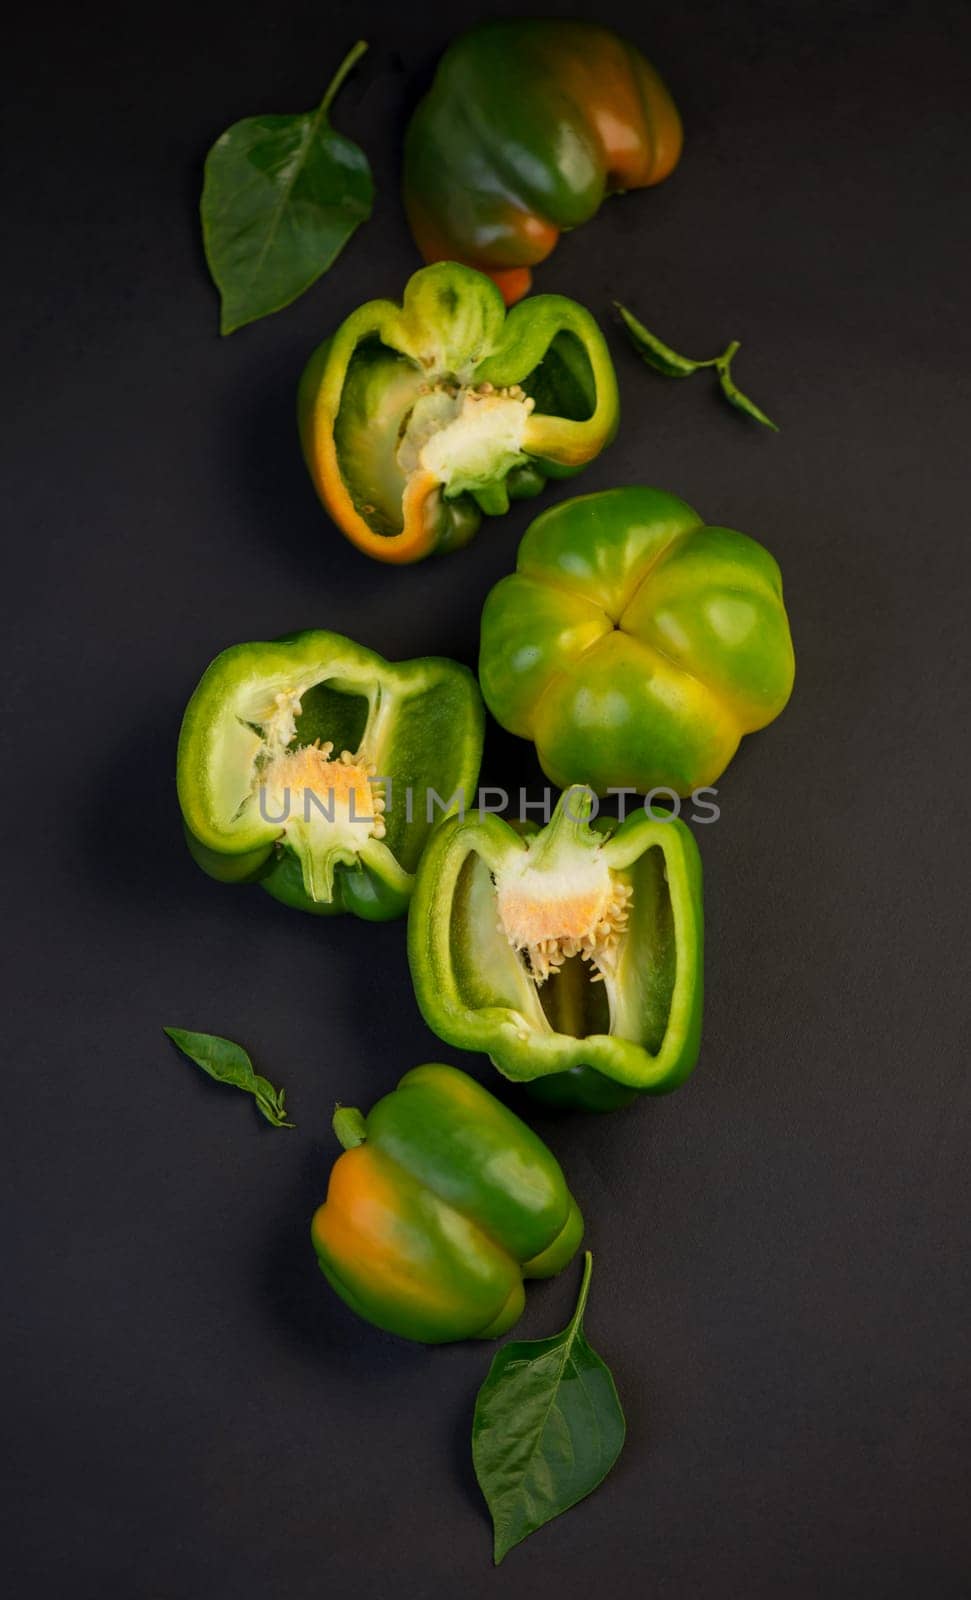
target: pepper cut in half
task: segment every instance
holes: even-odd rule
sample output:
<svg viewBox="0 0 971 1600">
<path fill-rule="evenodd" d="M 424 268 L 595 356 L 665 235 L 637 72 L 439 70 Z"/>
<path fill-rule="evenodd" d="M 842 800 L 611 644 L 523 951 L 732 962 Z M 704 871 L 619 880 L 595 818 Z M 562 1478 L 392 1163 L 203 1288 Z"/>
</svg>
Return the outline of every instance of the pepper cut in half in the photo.
<svg viewBox="0 0 971 1600">
<path fill-rule="evenodd" d="M 479 677 L 487 707 L 506 730 L 534 741 L 542 768 L 555 784 L 587 783 L 600 795 L 619 788 L 639 793 L 665 788 L 682 797 L 714 782 L 732 759 L 744 734 L 763 728 L 782 712 L 794 684 L 794 657 L 778 565 L 766 548 L 736 530 L 706 525 L 682 500 L 654 488 L 628 487 L 575 498 L 558 505 L 534 520 L 520 543 L 516 572 L 500 581 L 488 595 L 482 614 Z"/>
<path fill-rule="evenodd" d="M 425 1344 L 501 1336 L 516 1322 L 525 1305 L 523 1279 L 552 1277 L 568 1264 L 580 1245 L 584 1223 L 557 1161 L 535 1133 L 472 1078 L 449 1065 L 427 1064 L 410 1071 L 364 1118 L 359 1111 L 340 1107 L 334 1116 L 334 1130 L 346 1150 L 332 1169 L 326 1201 L 312 1218 L 312 1239 L 323 1275 L 352 1310 L 378 1327 Z"/>
<path fill-rule="evenodd" d="M 573 301 L 558 295 L 539 296 L 506 315 L 501 295 L 488 277 L 448 261 L 417 272 L 407 284 L 402 305 L 382 299 L 363 304 L 311 357 L 300 384 L 298 411 L 303 450 L 313 482 L 326 510 L 355 546 L 377 559 L 401 564 L 467 544 L 485 514 L 504 514 L 511 500 L 539 494 L 549 476 L 568 476 L 592 460 L 615 435 L 619 412 L 617 384 L 607 345 L 592 315 Z"/>
<path fill-rule="evenodd" d="M 635 46 L 595 22 L 542 19 L 492 22 L 476 27 L 453 42 L 443 56 L 431 88 L 416 109 L 405 137 L 404 200 L 414 238 L 426 261 L 455 258 L 489 273 L 510 305 L 529 291 L 532 266 L 548 257 L 561 233 L 591 219 L 607 195 L 657 184 L 669 175 L 681 157 L 682 131 L 679 114 L 660 76 Z"/>
<path fill-rule="evenodd" d="M 487 1053 L 501 1072 L 555 1103 L 601 1110 L 628 1103 L 638 1091 L 660 1093 L 676 1087 L 694 1067 L 700 1046 L 703 932 L 700 861 L 694 839 L 679 819 L 650 819 L 643 810 L 621 822 L 598 818 L 591 824 L 592 792 L 580 787 L 565 791 L 545 828 L 523 834 L 495 815 L 453 816 L 433 836 L 419 869 L 408 926 L 409 958 L 417 1002 L 428 1025 L 448 1044 Z"/>
<path fill-rule="evenodd" d="M 483 736 L 483 709 L 474 678 L 465 667 L 441 657 L 394 663 L 336 633 L 315 629 L 272 641 L 237 645 L 222 652 L 210 665 L 192 696 L 183 719 L 177 758 L 178 792 L 190 851 L 205 871 L 221 881 L 258 882 L 283 903 L 321 915 L 348 910 L 368 920 L 384 920 L 403 914 L 413 888 L 413 874 L 434 822 L 459 797 L 471 794 L 477 781 Z"/>
</svg>

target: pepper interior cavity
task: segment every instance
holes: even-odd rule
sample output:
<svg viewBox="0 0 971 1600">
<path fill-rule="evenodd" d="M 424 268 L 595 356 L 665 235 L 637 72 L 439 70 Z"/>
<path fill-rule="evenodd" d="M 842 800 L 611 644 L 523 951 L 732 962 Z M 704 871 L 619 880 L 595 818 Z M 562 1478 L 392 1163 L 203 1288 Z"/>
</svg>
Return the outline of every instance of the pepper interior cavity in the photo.
<svg viewBox="0 0 971 1600">
<path fill-rule="evenodd" d="M 276 900 L 294 909 L 325 916 L 349 912 L 368 921 L 385 921 L 404 914 L 414 889 L 414 874 L 433 823 L 422 805 L 409 808 L 409 794 L 449 796 L 474 793 L 482 750 L 483 710 L 473 674 L 455 662 L 434 657 L 391 663 L 345 636 L 315 628 L 276 639 L 230 646 L 210 663 L 187 705 L 179 738 L 177 784 L 188 849 L 205 873 L 223 883 L 257 883 Z"/>
<path fill-rule="evenodd" d="M 495 815 L 452 817 L 433 831 L 420 862 L 409 915 L 409 959 L 419 1006 L 428 1025 L 449 1044 L 487 1054 L 503 1074 L 518 1081 L 546 1083 L 552 1103 L 604 1109 L 624 1104 L 635 1091 L 663 1092 L 688 1075 L 698 1056 L 702 997 L 702 921 L 700 860 L 691 833 L 677 817 L 651 818 L 641 809 L 619 822 L 608 817 L 589 820 L 595 801 L 589 788 L 566 789 L 546 827 L 526 833 Z"/>
<path fill-rule="evenodd" d="M 253 784 L 259 794 L 262 817 L 281 824 L 280 842 L 286 842 L 299 857 L 305 891 L 315 901 L 327 900 L 332 892 L 333 865 L 338 860 L 352 863 L 368 838 L 383 839 L 386 831 L 384 819 L 385 801 L 380 785 L 373 783 L 377 768 L 360 747 L 356 753 L 345 749 L 333 760 L 334 742 L 318 738 L 306 745 L 299 742 L 298 723 L 302 710 L 302 693 L 289 688 L 275 693 L 273 710 L 255 724 L 264 742 L 254 761 Z"/>
<path fill-rule="evenodd" d="M 499 385 L 477 376 L 478 361 L 446 370 L 438 367 L 434 352 L 406 358 L 373 338 L 361 343 L 352 356 L 334 429 L 341 473 L 357 512 L 374 531 L 389 535 L 400 533 L 407 519 L 411 495 L 421 500 L 423 520 L 433 524 L 443 515 L 442 500 L 449 502 L 448 518 L 460 517 L 459 496 L 468 496 L 475 506 L 472 514 L 502 514 L 517 495 L 538 492 L 543 481 L 528 464 L 537 451 L 536 430 L 542 428 L 542 419 L 531 425 L 538 401 L 529 391 L 535 375 L 528 373 L 519 381 Z M 569 353 L 584 392 L 571 398 L 561 391 L 557 401 L 562 411 L 577 412 L 576 421 L 589 418 L 592 407 L 588 397 L 594 385 L 589 360 L 578 346 Z M 568 334 L 559 334 L 557 346 L 547 351 L 547 382 L 562 374 Z"/>
<path fill-rule="evenodd" d="M 383 561 L 408 562 L 467 544 L 485 516 L 503 515 L 512 500 L 539 494 L 549 477 L 579 470 L 612 439 L 618 420 L 617 383 L 606 342 L 590 312 L 562 295 L 539 296 L 507 314 L 500 293 L 487 277 L 455 262 L 440 262 L 413 275 L 400 303 L 378 299 L 358 308 L 311 357 L 301 380 L 298 411 L 304 453 L 318 493 L 333 520 L 358 547 Z"/>
</svg>

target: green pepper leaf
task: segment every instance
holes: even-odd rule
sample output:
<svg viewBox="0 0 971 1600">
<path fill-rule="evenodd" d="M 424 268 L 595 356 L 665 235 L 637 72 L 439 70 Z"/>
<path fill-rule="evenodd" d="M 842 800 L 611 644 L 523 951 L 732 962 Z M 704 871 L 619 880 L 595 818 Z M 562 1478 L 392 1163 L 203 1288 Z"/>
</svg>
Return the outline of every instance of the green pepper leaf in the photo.
<svg viewBox="0 0 971 1600">
<path fill-rule="evenodd" d="M 779 428 L 758 406 L 739 390 L 731 377 L 731 363 L 735 354 L 740 347 L 738 341 L 733 341 L 715 363 L 722 392 L 730 404 L 775 432 L 779 432 Z"/>
<path fill-rule="evenodd" d="M 263 1115 L 274 1127 L 294 1127 L 292 1123 L 288 1121 L 285 1104 L 285 1092 L 282 1088 L 278 1090 L 264 1078 L 256 1075 L 254 1093 L 257 1106 Z"/>
<path fill-rule="evenodd" d="M 730 404 L 777 433 L 781 430 L 756 404 L 740 391 L 731 376 L 731 363 L 740 346 L 739 341 L 732 341 L 720 355 L 706 360 L 693 360 L 674 351 L 652 333 L 619 302 L 614 302 L 627 330 L 632 344 L 644 361 L 655 370 L 669 377 L 687 377 L 704 368 L 714 368 L 723 394 Z"/>
<path fill-rule="evenodd" d="M 676 352 L 653 334 L 619 302 L 613 303 L 620 314 L 634 347 L 645 362 L 664 375 L 674 377 L 688 377 L 703 367 L 713 363 L 695 361 Z"/>
<path fill-rule="evenodd" d="M 583 1499 L 605 1478 L 619 1456 L 625 1438 L 625 1421 L 611 1372 L 586 1341 L 582 1326 L 592 1268 L 592 1254 L 587 1250 L 577 1306 L 573 1318 L 562 1332 L 545 1340 L 512 1342 L 498 1352 L 477 1397 L 472 1430 L 472 1454 L 477 1479 L 486 1499 L 494 1523 L 494 1559 L 497 1566 L 511 1548 L 547 1522 Z"/>
<path fill-rule="evenodd" d="M 287 1120 L 283 1089 L 278 1090 L 267 1080 L 256 1073 L 249 1055 L 240 1045 L 224 1037 L 165 1026 L 163 1030 L 183 1053 L 213 1079 L 253 1094 L 258 1108 L 267 1121 L 277 1127 L 294 1127 L 293 1123 Z"/>
<path fill-rule="evenodd" d="M 331 128 L 328 114 L 336 93 L 368 45 L 359 40 L 342 63 L 317 110 L 301 114 L 255 116 L 231 125 L 214 144 L 206 159 L 201 211 L 204 246 L 209 269 L 221 295 L 221 332 L 225 334 L 290 304 L 328 269 L 360 223 L 370 216 L 375 191 L 369 164 L 361 148 Z"/>
</svg>

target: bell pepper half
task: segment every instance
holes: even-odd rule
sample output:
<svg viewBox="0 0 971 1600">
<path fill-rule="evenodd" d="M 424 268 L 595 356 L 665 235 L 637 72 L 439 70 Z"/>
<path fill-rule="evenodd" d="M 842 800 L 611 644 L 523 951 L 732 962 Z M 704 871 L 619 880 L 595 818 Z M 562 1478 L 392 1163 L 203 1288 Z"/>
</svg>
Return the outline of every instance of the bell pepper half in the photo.
<svg viewBox="0 0 971 1600">
<path fill-rule="evenodd" d="M 481 756 L 484 716 L 474 677 L 464 666 L 438 657 L 393 664 L 337 633 L 313 629 L 273 641 L 240 644 L 223 651 L 206 670 L 185 711 L 178 747 L 177 786 L 190 851 L 206 872 L 222 881 L 257 882 L 285 904 L 322 915 L 348 910 L 368 920 L 386 920 L 404 913 L 412 890 L 414 871 L 432 826 L 454 797 L 474 790 Z"/>
<path fill-rule="evenodd" d="M 766 549 L 739 531 L 705 525 L 688 504 L 658 489 L 628 487 L 567 500 L 535 519 L 520 542 L 516 573 L 500 580 L 487 597 L 482 616 L 479 676 L 486 704 L 503 728 L 534 741 L 543 770 L 556 784 L 587 783 L 600 795 L 621 787 L 640 793 L 667 788 L 682 797 L 714 782 L 732 759 L 743 735 L 766 726 L 784 709 L 793 687 L 794 657 L 778 565 Z"/>
<path fill-rule="evenodd" d="M 680 116 L 661 78 L 636 47 L 597 23 L 547 19 L 501 21 L 478 26 L 455 40 L 444 53 L 431 88 L 415 110 L 405 138 L 404 199 L 413 235 L 425 260 L 456 259 L 489 273 L 510 305 L 529 291 L 532 266 L 549 256 L 561 233 L 591 219 L 607 195 L 658 184 L 677 166 L 683 144 Z"/>
<path fill-rule="evenodd" d="M 418 271 L 407 284 L 402 305 L 382 299 L 363 304 L 311 357 L 300 384 L 298 408 L 301 439 L 310 474 L 326 510 L 355 546 L 380 560 L 402 564 L 465 545 L 477 530 L 483 514 L 502 515 L 512 500 L 539 494 L 549 476 L 569 476 L 594 458 L 615 435 L 619 412 L 616 378 L 605 340 L 589 312 L 558 294 L 539 296 L 506 316 L 501 295 L 488 277 L 449 261 Z"/>
<path fill-rule="evenodd" d="M 495 814 L 452 817 L 433 836 L 419 869 L 408 925 L 409 960 L 417 1001 L 428 1026 L 450 1045 L 485 1052 L 506 1077 L 527 1082 L 543 1099 L 587 1109 L 609 1109 L 629 1102 L 638 1091 L 657 1093 L 675 1088 L 694 1067 L 700 1046 L 703 934 L 700 859 L 691 833 L 677 818 L 651 819 L 643 810 L 621 822 L 591 818 L 592 791 L 578 787 L 565 791 L 546 827 L 523 835 Z"/>
<path fill-rule="evenodd" d="M 448 1065 L 426 1064 L 411 1071 L 364 1117 L 355 1109 L 338 1107 L 333 1127 L 345 1150 L 332 1169 L 326 1200 L 313 1217 L 311 1234 L 321 1270 L 345 1303 L 365 1320 L 402 1337 L 426 1343 L 501 1336 L 516 1322 L 525 1306 L 523 1279 L 552 1277 L 572 1260 L 583 1235 L 583 1220 L 557 1161 L 535 1133 L 472 1078 Z"/>
</svg>

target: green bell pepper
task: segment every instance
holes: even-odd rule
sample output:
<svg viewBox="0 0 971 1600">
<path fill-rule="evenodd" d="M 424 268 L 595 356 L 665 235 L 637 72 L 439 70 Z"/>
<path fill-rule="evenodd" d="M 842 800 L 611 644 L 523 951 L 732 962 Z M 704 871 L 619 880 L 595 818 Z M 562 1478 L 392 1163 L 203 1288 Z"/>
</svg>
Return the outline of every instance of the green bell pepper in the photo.
<svg viewBox="0 0 971 1600">
<path fill-rule="evenodd" d="M 178 792 L 190 853 L 212 877 L 229 882 L 258 882 L 283 903 L 320 915 L 349 911 L 371 921 L 401 916 L 410 898 L 418 859 L 440 811 L 475 789 L 481 755 L 484 715 L 475 680 L 467 668 L 446 659 L 428 658 L 395 664 L 334 632 L 312 630 L 273 641 L 234 645 L 211 663 L 189 701 L 180 733 L 177 763 Z"/>
<path fill-rule="evenodd" d="M 417 272 L 406 286 L 403 305 L 380 299 L 361 306 L 311 357 L 300 384 L 298 411 L 304 455 L 318 494 L 331 517 L 356 546 L 376 559 L 402 564 L 465 545 L 477 530 L 483 513 L 496 516 L 508 510 L 510 500 L 538 494 L 549 477 L 570 475 L 594 458 L 615 434 L 619 411 L 616 379 L 606 343 L 593 317 L 575 302 L 558 295 L 538 296 L 506 316 L 501 294 L 486 276 L 448 261 Z"/>
<path fill-rule="evenodd" d="M 501 580 L 488 595 L 481 620 L 480 682 L 487 707 L 506 730 L 534 741 L 543 770 L 556 784 L 587 783 L 599 794 L 623 788 L 640 793 L 666 788 L 681 797 L 713 783 L 729 764 L 743 735 L 766 726 L 784 709 L 794 684 L 794 658 L 778 565 L 766 549 L 740 532 L 706 525 L 684 501 L 656 489 L 630 487 L 579 497 L 556 506 L 533 521 L 520 543 L 516 573 Z"/>
<path fill-rule="evenodd" d="M 390 1332 L 425 1343 L 501 1336 L 516 1322 L 525 1305 L 523 1279 L 553 1277 L 573 1258 L 582 1237 L 584 1223 L 557 1161 L 537 1136 L 477 1082 L 449 1065 L 427 1064 L 412 1070 L 364 1117 L 356 1110 L 338 1107 L 333 1126 L 345 1150 L 332 1170 L 326 1200 L 313 1217 L 312 1238 L 322 1272 L 342 1299 L 361 1317 Z"/>
<path fill-rule="evenodd" d="M 444 823 L 431 840 L 420 865 L 408 925 L 409 960 L 417 1001 L 429 1028 L 454 1047 L 484 1051 L 506 1077 L 527 1082 L 544 1099 L 596 1110 L 625 1104 L 639 1091 L 658 1093 L 674 1088 L 691 1072 L 699 1052 L 702 998 L 701 862 L 691 833 L 677 818 L 651 819 L 642 810 L 621 823 L 608 819 L 589 820 L 593 802 L 590 790 L 576 787 L 563 793 L 549 824 L 524 836 L 496 815 L 455 816 Z"/>
<path fill-rule="evenodd" d="M 679 114 L 660 76 L 635 46 L 597 23 L 559 19 L 517 19 L 481 24 L 454 41 L 443 55 L 430 90 L 414 112 L 405 140 L 404 199 L 415 240 L 426 260 L 456 259 L 488 271 L 510 304 L 528 292 L 532 266 L 549 256 L 561 233 L 593 217 L 606 195 L 658 184 L 676 167 L 683 143 Z"/>
</svg>

